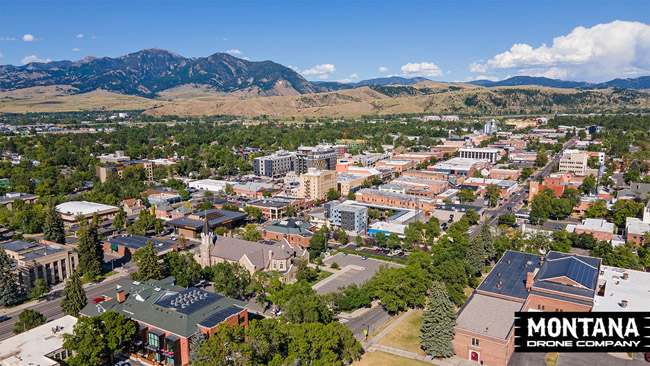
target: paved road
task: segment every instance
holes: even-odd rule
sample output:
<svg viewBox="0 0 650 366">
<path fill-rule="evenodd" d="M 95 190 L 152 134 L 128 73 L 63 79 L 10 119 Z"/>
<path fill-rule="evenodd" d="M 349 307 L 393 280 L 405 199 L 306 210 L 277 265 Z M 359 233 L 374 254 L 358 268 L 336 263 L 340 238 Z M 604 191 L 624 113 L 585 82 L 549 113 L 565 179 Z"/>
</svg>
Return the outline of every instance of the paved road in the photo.
<svg viewBox="0 0 650 366">
<path fill-rule="evenodd" d="M 64 316 L 60 308 L 61 297 L 61 291 L 57 291 L 48 295 L 55 299 L 48 301 L 42 302 L 29 307 L 41 313 L 46 317 L 47 321 L 55 320 Z M 16 310 L 9 309 L 5 314 L 4 311 L 0 311 L 0 314 L 9 316 L 10 319 L 0 324 L 0 341 L 9 338 L 13 335 L 12 331 L 14 327 L 14 323 L 18 320 L 18 316 L 22 309 Z M 94 298 L 99 296 L 108 290 L 114 287 L 117 278 L 112 278 L 112 279 L 104 281 L 86 288 L 86 294 L 90 302 Z"/>
<path fill-rule="evenodd" d="M 387 311 L 385 311 L 381 305 L 377 305 L 357 317 L 343 320 L 342 322 L 348 326 L 352 331 L 355 337 L 360 341 L 366 338 L 363 330 L 367 330 L 369 335 L 371 334 L 387 322 L 391 317 Z"/>
<path fill-rule="evenodd" d="M 570 140 L 564 144 L 562 149 L 556 156 L 549 160 L 549 161 L 545 167 L 537 171 L 527 180 L 512 193 L 508 200 L 496 208 L 484 211 L 484 218 L 488 223 L 491 226 L 495 225 L 500 215 L 507 213 L 512 213 L 516 212 L 516 206 L 521 201 L 527 197 L 527 192 L 530 180 L 535 180 L 540 176 L 545 177 L 549 176 L 552 169 L 555 164 L 558 164 L 565 149 L 571 146 L 574 140 Z M 470 239 L 477 235 L 479 231 L 477 227 L 470 229 Z"/>
</svg>

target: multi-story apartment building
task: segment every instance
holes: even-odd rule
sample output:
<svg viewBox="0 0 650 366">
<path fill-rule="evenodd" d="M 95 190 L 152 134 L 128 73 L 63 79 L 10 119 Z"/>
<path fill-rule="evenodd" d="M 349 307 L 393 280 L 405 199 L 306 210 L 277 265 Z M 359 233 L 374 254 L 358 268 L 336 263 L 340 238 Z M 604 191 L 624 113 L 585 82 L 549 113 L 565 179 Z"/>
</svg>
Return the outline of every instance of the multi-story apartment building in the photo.
<svg viewBox="0 0 650 366">
<path fill-rule="evenodd" d="M 581 224 L 577 225 L 571 224 L 567 225 L 565 229 L 570 232 L 574 232 L 578 234 L 585 233 L 593 235 L 597 240 L 602 240 L 606 241 L 611 242 L 613 238 L 615 230 L 615 224 L 603 219 L 595 219 L 589 218 L 584 220 Z"/>
<path fill-rule="evenodd" d="M 347 201 L 343 203 L 339 201 L 332 201 L 324 204 L 326 218 L 328 219 L 331 225 L 342 228 L 348 231 L 353 231 L 359 233 L 365 233 L 367 229 L 368 217 L 368 209 L 365 205 L 360 205 L 353 201 Z"/>
<path fill-rule="evenodd" d="M 361 189 L 356 194 L 356 201 L 358 202 L 400 208 L 404 208 L 422 210 L 425 212 L 432 212 L 435 208 L 436 200 L 431 198 L 415 196 L 413 195 L 396 193 L 377 189 Z"/>
<path fill-rule="evenodd" d="M 310 168 L 316 168 L 322 170 L 335 170 L 338 156 L 338 151 L 330 146 L 318 146 L 314 147 L 300 147 L 297 152 L 296 156 L 295 173 L 300 174 L 307 173 Z"/>
<path fill-rule="evenodd" d="M 101 183 L 105 182 L 109 174 L 112 173 L 117 174 L 121 179 L 124 169 L 131 167 L 140 167 L 144 169 L 147 175 L 147 179 L 152 180 L 154 179 L 153 172 L 154 165 L 152 162 L 143 160 L 131 160 L 125 162 L 96 167 L 96 173 Z"/>
<path fill-rule="evenodd" d="M 52 244 L 44 244 L 28 242 L 20 240 L 14 240 L 0 245 L 5 251 L 14 264 L 12 268 L 16 276 L 16 279 L 20 289 L 24 291 L 28 291 L 37 279 L 44 279 L 50 286 L 61 282 L 70 277 L 78 263 L 78 255 L 76 251 L 64 245 Z"/>
<path fill-rule="evenodd" d="M 645 234 L 650 232 L 650 223 L 645 222 L 637 218 L 633 217 L 627 217 L 626 219 L 625 236 L 626 242 L 631 242 L 638 246 L 643 246 L 645 243 Z"/>
<path fill-rule="evenodd" d="M 308 199 L 325 199 L 328 191 L 331 189 L 337 190 L 337 173 L 333 170 L 319 170 L 315 168 L 311 168 L 305 173 L 301 174 L 300 179 L 300 183 L 299 196 Z"/>
<path fill-rule="evenodd" d="M 280 151 L 271 155 L 255 158 L 253 161 L 254 174 L 260 176 L 275 177 L 283 175 L 295 169 L 296 154 L 292 152 Z"/>
<path fill-rule="evenodd" d="M 582 176 L 586 175 L 587 165 L 589 156 L 587 154 L 580 152 L 576 150 L 567 150 L 564 154 L 560 160 L 559 165 L 559 172 L 570 173 L 577 175 Z"/>
<path fill-rule="evenodd" d="M 0 196 L 0 205 L 6 206 L 8 210 L 12 210 L 14 202 L 18 201 L 22 201 L 26 204 L 32 204 L 36 202 L 40 196 L 32 194 L 19 192 L 7 192 L 4 196 Z"/>
<path fill-rule="evenodd" d="M 462 148 L 459 150 L 460 154 L 460 158 L 474 159 L 479 160 L 487 160 L 492 163 L 496 163 L 501 157 L 502 150 L 490 148 Z"/>
</svg>

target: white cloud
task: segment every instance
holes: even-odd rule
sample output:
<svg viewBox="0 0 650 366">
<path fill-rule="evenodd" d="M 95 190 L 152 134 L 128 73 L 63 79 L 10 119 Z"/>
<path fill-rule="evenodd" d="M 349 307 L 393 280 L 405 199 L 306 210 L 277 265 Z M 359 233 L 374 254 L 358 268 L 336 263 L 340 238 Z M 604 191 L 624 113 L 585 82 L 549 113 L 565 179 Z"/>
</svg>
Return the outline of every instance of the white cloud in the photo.
<svg viewBox="0 0 650 366">
<path fill-rule="evenodd" d="M 379 67 L 378 70 L 379 72 L 384 73 L 388 71 L 388 68 L 381 66 L 383 67 Z"/>
<path fill-rule="evenodd" d="M 301 72 L 299 68 L 295 66 L 289 65 L 287 67 L 298 73 L 300 73 Z"/>
<path fill-rule="evenodd" d="M 350 75 L 349 78 L 353 79 L 358 78 L 358 74 L 356 73 L 354 73 Z"/>
<path fill-rule="evenodd" d="M 226 52 L 226 53 L 236 55 L 241 55 L 242 53 L 243 52 L 237 49 L 231 49 L 227 51 Z"/>
<path fill-rule="evenodd" d="M 2 52 L 0 52 L 0 58 L 4 58 L 4 54 L 3 56 Z"/>
<path fill-rule="evenodd" d="M 229 41 L 229 38 L 225 37 L 223 37 L 222 40 L 225 41 Z"/>
<path fill-rule="evenodd" d="M 335 81 L 342 83 L 349 83 L 353 81 L 358 78 L 358 74 L 357 73 L 353 73 L 348 77 L 343 79 L 337 80 Z"/>
<path fill-rule="evenodd" d="M 36 39 L 33 35 L 29 34 L 25 34 L 22 38 L 23 41 L 28 42 L 32 42 L 36 40 Z"/>
<path fill-rule="evenodd" d="M 453 71 L 449 70 L 448 69 L 447 74 L 451 74 L 451 72 Z"/>
<path fill-rule="evenodd" d="M 483 73 L 487 71 L 488 65 L 486 64 L 482 64 L 478 62 L 473 62 L 473 63 L 469 65 L 469 68 L 470 72 L 479 73 Z"/>
<path fill-rule="evenodd" d="M 464 81 L 466 82 L 478 80 L 486 80 L 493 81 L 495 82 L 500 80 L 500 78 L 495 76 L 480 75 L 478 76 L 468 76 Z"/>
<path fill-rule="evenodd" d="M 313 67 L 302 72 L 305 75 L 323 75 L 333 73 L 336 71 L 335 66 L 332 64 L 320 64 Z"/>
<path fill-rule="evenodd" d="M 247 60 L 251 60 L 250 59 L 249 57 L 242 57 L 241 59 L 249 61 Z"/>
<path fill-rule="evenodd" d="M 415 77 L 413 76 L 432 77 L 437 77 L 443 74 L 442 70 L 436 65 L 434 63 L 424 62 L 418 63 L 408 63 L 402 66 L 401 69 L 402 73 L 406 76 Z"/>
<path fill-rule="evenodd" d="M 97 39 L 97 36 L 94 36 L 94 35 L 89 38 L 93 39 Z"/>
<path fill-rule="evenodd" d="M 73 48 L 72 51 L 77 52 L 82 50 L 79 48 Z"/>
<path fill-rule="evenodd" d="M 46 63 L 51 61 L 51 59 L 40 59 L 35 55 L 30 55 L 32 56 L 27 56 L 22 59 L 21 62 L 23 65 L 35 62 L 40 63 Z"/>
<path fill-rule="evenodd" d="M 554 38 L 550 47 L 545 44 L 535 48 L 527 44 L 515 44 L 507 51 L 496 55 L 486 63 L 490 69 L 519 69 L 519 73 L 528 75 L 532 74 L 585 79 L 589 81 L 600 81 L 618 77 L 632 77 L 647 74 L 650 70 L 650 25 L 637 22 L 621 21 L 617 20 L 610 23 L 596 25 L 590 28 L 577 27 L 568 34 Z"/>
<path fill-rule="evenodd" d="M 13 41 L 17 39 L 14 37 L 0 37 L 0 41 Z"/>
<path fill-rule="evenodd" d="M 327 74 L 321 74 L 323 75 L 319 75 L 318 78 L 319 79 L 328 79 L 329 75 Z"/>
<path fill-rule="evenodd" d="M 81 33 L 77 35 L 76 38 L 81 39 L 85 38 L 84 37 L 84 34 Z"/>
</svg>

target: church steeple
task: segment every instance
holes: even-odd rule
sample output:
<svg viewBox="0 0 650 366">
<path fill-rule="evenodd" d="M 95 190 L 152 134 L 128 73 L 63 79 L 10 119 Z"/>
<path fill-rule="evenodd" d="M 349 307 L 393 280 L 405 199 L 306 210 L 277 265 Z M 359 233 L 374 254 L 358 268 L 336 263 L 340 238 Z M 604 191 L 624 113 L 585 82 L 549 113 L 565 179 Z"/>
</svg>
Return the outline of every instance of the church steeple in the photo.
<svg viewBox="0 0 650 366">
<path fill-rule="evenodd" d="M 204 211 L 203 231 L 201 235 L 200 258 L 200 263 L 202 267 L 211 266 L 211 260 L 210 256 L 213 248 L 214 247 L 215 235 L 210 229 L 208 220 L 207 211 Z"/>
</svg>

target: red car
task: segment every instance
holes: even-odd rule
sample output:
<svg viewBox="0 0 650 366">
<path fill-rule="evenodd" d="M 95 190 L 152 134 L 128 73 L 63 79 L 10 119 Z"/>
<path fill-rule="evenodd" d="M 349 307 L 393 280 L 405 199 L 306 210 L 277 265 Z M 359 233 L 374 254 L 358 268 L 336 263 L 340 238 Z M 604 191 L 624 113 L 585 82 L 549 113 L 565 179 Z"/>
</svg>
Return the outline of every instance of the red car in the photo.
<svg viewBox="0 0 650 366">
<path fill-rule="evenodd" d="M 97 297 L 93 299 L 92 302 L 93 303 L 99 303 L 105 300 L 104 299 L 103 297 Z"/>
</svg>

